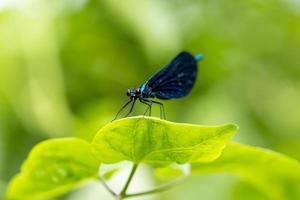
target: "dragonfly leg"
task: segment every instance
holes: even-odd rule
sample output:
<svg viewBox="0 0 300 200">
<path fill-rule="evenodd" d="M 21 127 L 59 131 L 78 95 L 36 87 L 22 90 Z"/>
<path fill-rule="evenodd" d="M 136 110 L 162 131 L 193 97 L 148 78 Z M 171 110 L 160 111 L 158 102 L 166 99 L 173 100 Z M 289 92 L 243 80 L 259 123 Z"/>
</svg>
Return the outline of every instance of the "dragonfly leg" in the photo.
<svg viewBox="0 0 300 200">
<path fill-rule="evenodd" d="M 145 101 L 144 99 L 139 99 L 141 103 L 146 104 L 148 106 L 145 112 L 144 113 L 145 116 L 148 111 L 149 111 L 149 116 L 151 116 L 152 104 L 152 102 Z"/>
<path fill-rule="evenodd" d="M 154 101 L 152 100 L 153 103 L 161 105 L 160 106 L 160 118 L 162 119 L 166 119 L 165 111 L 163 103 L 156 101 Z"/>
<path fill-rule="evenodd" d="M 136 100 L 137 99 L 133 99 L 133 102 L 131 106 L 130 111 L 124 116 L 127 117 L 131 114 L 131 113 L 133 110 Z"/>
<path fill-rule="evenodd" d="M 122 107 L 117 113 L 115 117 L 112 121 L 116 120 L 121 112 L 131 103 L 133 99 L 130 99 L 129 101 L 125 103 Z"/>
<path fill-rule="evenodd" d="M 157 104 L 160 106 L 160 118 L 162 119 L 166 119 L 166 117 L 163 103 L 156 101 L 152 100 L 144 99 L 144 101 L 148 102 L 152 104 L 152 103 Z"/>
</svg>

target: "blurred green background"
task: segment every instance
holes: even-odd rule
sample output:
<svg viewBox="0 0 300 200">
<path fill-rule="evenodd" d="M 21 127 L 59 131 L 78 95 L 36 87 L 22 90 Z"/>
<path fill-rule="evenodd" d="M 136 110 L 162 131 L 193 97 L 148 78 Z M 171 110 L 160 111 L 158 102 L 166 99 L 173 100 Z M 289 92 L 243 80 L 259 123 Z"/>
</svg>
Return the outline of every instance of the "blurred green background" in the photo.
<svg viewBox="0 0 300 200">
<path fill-rule="evenodd" d="M 32 147 L 41 140 L 56 137 L 75 136 L 90 140 L 99 128 L 110 121 L 127 98 L 125 90 L 139 85 L 181 51 L 186 50 L 194 53 L 204 53 L 205 59 L 200 63 L 197 84 L 189 96 L 181 100 L 165 102 L 167 117 L 171 121 L 213 125 L 231 122 L 239 124 L 240 130 L 233 140 L 247 144 L 269 148 L 281 152 L 299 160 L 300 156 L 300 0 L 279 1 L 275 0 L 234 0 L 172 0 L 125 0 L 0 0 L 0 194 L 4 193 L 6 185 L 12 176 L 18 172 L 21 164 Z M 258 191 L 237 178 L 227 174 L 194 177 L 178 187 L 159 196 L 142 199 L 196 200 L 200 198 L 204 200 L 236 200 L 265 199 Z M 108 194 L 94 185 L 88 185 L 59 199 L 108 199 Z M 142 114 L 146 107 L 138 105 L 135 114 Z M 149 176 L 145 175 L 145 179 L 151 181 Z"/>
</svg>

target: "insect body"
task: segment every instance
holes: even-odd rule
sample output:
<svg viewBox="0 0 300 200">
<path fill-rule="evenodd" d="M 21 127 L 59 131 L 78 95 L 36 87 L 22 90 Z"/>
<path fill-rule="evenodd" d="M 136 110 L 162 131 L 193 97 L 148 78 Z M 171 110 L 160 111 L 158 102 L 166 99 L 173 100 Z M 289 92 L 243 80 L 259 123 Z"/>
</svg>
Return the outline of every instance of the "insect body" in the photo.
<svg viewBox="0 0 300 200">
<path fill-rule="evenodd" d="M 162 69 L 151 77 L 144 83 L 137 88 L 127 90 L 127 95 L 130 99 L 120 110 L 117 114 L 115 118 L 116 119 L 122 110 L 126 107 L 131 103 L 132 103 L 130 110 L 126 116 L 127 117 L 132 111 L 134 107 L 136 100 L 138 100 L 142 103 L 147 105 L 148 109 L 146 110 L 145 115 L 149 110 L 149 115 L 151 115 L 152 104 L 156 104 L 160 105 L 160 116 L 165 119 L 165 114 L 163 104 L 160 102 L 153 100 L 155 98 L 164 100 L 168 99 L 172 99 L 181 98 L 189 94 L 195 83 L 197 76 L 197 62 L 201 60 L 204 57 L 200 54 L 193 56 L 187 52 L 181 52 L 168 64 Z"/>
</svg>

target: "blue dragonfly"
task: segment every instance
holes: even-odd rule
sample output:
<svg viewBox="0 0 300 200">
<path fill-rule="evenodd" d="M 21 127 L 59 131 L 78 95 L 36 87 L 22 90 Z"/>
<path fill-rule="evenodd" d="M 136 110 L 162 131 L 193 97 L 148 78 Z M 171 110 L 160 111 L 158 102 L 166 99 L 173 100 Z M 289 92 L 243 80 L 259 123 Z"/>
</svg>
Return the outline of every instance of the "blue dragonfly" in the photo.
<svg viewBox="0 0 300 200">
<path fill-rule="evenodd" d="M 114 120 L 117 119 L 121 112 L 131 103 L 130 111 L 124 116 L 127 117 L 132 113 L 135 104 L 137 100 L 144 104 L 148 106 L 145 115 L 149 110 L 149 115 L 151 115 L 152 104 L 156 104 L 160 106 L 160 118 L 165 119 L 166 117 L 164 108 L 163 103 L 152 99 L 156 98 L 163 100 L 176 99 L 184 97 L 188 95 L 192 89 L 195 83 L 197 76 L 197 62 L 203 59 L 202 53 L 195 56 L 187 52 L 183 51 L 170 61 L 166 66 L 156 73 L 149 78 L 146 82 L 142 84 L 138 87 L 133 89 L 128 89 L 126 93 L 130 100 L 125 104 L 122 107 L 115 116 Z"/>
</svg>

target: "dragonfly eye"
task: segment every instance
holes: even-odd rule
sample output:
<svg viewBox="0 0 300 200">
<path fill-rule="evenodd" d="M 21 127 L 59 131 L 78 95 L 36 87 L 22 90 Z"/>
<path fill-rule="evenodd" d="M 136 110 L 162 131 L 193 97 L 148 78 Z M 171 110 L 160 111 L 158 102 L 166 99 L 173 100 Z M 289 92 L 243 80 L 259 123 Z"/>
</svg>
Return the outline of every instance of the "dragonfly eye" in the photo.
<svg viewBox="0 0 300 200">
<path fill-rule="evenodd" d="M 127 96 L 131 96 L 131 91 L 128 89 L 126 93 Z"/>
</svg>

